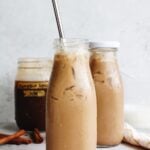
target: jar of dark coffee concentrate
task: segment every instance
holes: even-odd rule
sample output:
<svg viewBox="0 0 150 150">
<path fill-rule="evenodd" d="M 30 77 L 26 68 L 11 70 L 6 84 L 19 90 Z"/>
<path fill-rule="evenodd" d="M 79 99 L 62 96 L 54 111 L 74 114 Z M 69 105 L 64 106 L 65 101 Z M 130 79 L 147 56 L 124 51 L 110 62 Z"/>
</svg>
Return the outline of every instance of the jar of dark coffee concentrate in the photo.
<svg viewBox="0 0 150 150">
<path fill-rule="evenodd" d="M 15 83 L 15 116 L 16 122 L 19 128 L 27 130 L 34 130 L 32 129 L 37 128 L 40 130 L 45 130 L 45 107 L 46 96 L 50 74 L 51 74 L 52 62 L 49 58 L 20 58 L 18 61 L 18 66 Z"/>
</svg>

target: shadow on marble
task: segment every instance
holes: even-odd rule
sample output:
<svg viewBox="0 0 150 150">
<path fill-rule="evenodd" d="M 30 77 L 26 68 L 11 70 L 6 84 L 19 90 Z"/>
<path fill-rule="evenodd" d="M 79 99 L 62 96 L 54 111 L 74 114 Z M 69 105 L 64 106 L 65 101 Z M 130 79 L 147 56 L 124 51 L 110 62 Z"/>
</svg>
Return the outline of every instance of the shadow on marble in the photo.
<svg viewBox="0 0 150 150">
<path fill-rule="evenodd" d="M 127 146 L 128 147 L 132 148 L 136 150 L 147 150 L 145 148 L 134 146 L 130 144 L 123 143 L 123 145 Z"/>
<path fill-rule="evenodd" d="M 145 149 L 140 147 L 129 145 L 131 144 L 122 143 L 122 144 L 115 146 L 104 148 L 97 148 L 97 150 L 143 150 Z"/>
</svg>

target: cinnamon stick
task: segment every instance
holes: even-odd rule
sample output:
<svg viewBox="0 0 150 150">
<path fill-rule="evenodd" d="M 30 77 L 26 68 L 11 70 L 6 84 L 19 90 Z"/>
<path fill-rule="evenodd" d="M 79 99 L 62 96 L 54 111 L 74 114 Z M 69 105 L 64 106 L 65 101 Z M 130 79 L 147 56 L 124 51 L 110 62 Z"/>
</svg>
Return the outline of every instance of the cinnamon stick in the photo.
<svg viewBox="0 0 150 150">
<path fill-rule="evenodd" d="M 43 138 L 40 134 L 39 130 L 36 128 L 35 128 L 31 136 L 33 140 L 34 143 L 39 144 L 43 142 Z"/>
<path fill-rule="evenodd" d="M 25 134 L 27 132 L 24 130 L 19 130 L 19 131 L 13 134 L 6 137 L 0 138 L 0 145 L 5 144 L 13 140 L 14 139 L 15 139 Z"/>
<path fill-rule="evenodd" d="M 10 141 L 6 143 L 9 144 L 14 144 L 18 145 L 23 144 L 28 144 L 32 143 L 32 140 L 31 139 L 27 139 L 22 137 L 18 137 L 18 138 L 13 139 Z M 5 138 L 3 137 L 7 137 L 10 135 L 0 133 L 0 139 Z"/>
</svg>

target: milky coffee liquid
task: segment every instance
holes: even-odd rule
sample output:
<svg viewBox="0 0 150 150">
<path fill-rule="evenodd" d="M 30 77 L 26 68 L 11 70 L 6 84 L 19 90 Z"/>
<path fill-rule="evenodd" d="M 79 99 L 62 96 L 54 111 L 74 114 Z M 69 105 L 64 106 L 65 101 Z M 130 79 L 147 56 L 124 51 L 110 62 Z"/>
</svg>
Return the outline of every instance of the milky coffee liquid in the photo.
<svg viewBox="0 0 150 150">
<path fill-rule="evenodd" d="M 117 63 L 116 59 L 113 53 L 114 52 L 93 52 L 91 57 L 90 64 L 93 77 L 95 85 L 97 98 L 97 144 L 100 146 L 110 146 L 119 144 L 122 141 L 123 135 L 124 115 L 123 112 L 123 89 L 121 80 Z"/>
<path fill-rule="evenodd" d="M 96 99 L 95 90 L 90 70 L 89 65 L 89 59 L 88 54 L 76 53 L 59 52 L 55 55 L 54 64 L 48 92 L 47 105 L 47 118 L 46 116 L 47 122 L 47 150 L 95 150 L 96 148 Z"/>
</svg>

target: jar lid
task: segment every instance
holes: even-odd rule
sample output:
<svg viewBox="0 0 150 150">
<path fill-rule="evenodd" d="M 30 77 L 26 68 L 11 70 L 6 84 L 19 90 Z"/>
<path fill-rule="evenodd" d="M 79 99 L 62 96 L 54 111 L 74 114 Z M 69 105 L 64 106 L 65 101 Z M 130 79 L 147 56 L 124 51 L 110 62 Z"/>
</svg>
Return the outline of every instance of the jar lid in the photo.
<svg viewBox="0 0 150 150">
<path fill-rule="evenodd" d="M 90 42 L 90 47 L 91 49 L 96 48 L 119 48 L 120 47 L 120 43 L 117 41 L 101 41 L 99 42 Z"/>
</svg>

